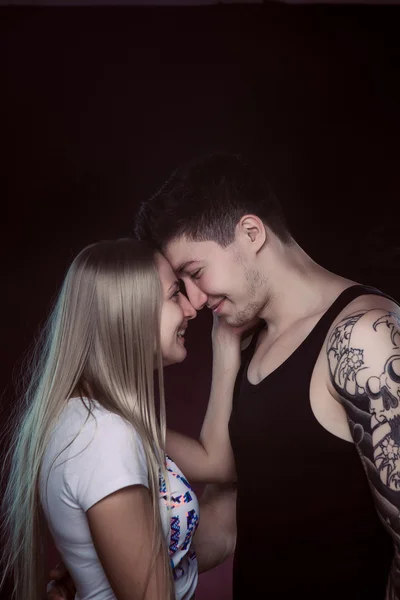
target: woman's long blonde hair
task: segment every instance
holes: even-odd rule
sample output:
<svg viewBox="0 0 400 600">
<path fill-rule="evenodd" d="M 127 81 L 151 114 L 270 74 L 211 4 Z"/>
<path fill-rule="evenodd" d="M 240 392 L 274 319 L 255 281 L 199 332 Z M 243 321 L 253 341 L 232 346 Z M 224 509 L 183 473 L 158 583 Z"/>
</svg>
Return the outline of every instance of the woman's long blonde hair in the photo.
<svg viewBox="0 0 400 600">
<path fill-rule="evenodd" d="M 154 519 L 153 557 L 161 550 L 164 558 L 165 598 L 174 598 L 172 575 L 159 513 L 159 473 L 165 474 L 165 411 L 162 358 L 160 344 L 160 321 L 162 301 L 162 288 L 154 260 L 154 251 L 143 243 L 129 239 L 98 242 L 83 249 L 70 266 L 55 305 L 31 357 L 27 382 L 8 456 L 10 460 L 10 475 L 7 482 L 3 504 L 3 530 L 5 546 L 3 553 L 4 577 L 12 575 L 14 582 L 14 594 L 17 600 L 41 600 L 45 592 L 45 567 L 43 542 L 45 531 L 44 518 L 39 499 L 39 477 L 42 460 L 52 430 L 68 400 L 77 389 L 83 397 L 93 397 L 108 410 L 119 415 L 131 423 L 141 436 L 147 461 Z M 154 371 L 158 372 L 159 408 L 155 408 Z"/>
</svg>

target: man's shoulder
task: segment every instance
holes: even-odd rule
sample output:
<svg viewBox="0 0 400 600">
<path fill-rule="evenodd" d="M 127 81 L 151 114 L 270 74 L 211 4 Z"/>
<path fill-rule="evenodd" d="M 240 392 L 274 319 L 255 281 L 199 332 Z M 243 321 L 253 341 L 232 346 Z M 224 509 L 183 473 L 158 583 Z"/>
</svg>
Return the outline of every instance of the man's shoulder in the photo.
<svg viewBox="0 0 400 600">
<path fill-rule="evenodd" d="M 363 294 L 350 302 L 341 311 L 332 324 L 325 339 L 323 353 L 327 362 L 329 373 L 335 371 L 344 353 L 348 353 L 356 348 L 359 354 L 373 351 L 377 354 L 386 354 L 387 348 L 390 338 L 382 338 L 382 329 L 381 325 L 386 324 L 388 328 L 394 328 L 397 332 L 400 327 L 400 306 L 395 300 L 381 294 L 378 289 L 375 293 Z"/>
<path fill-rule="evenodd" d="M 378 381 L 385 372 L 385 365 L 391 360 L 399 361 L 400 339 L 400 308 L 398 304 L 389 298 L 378 296 L 371 296 L 358 299 L 350 304 L 331 329 L 326 341 L 326 356 L 328 361 L 330 374 L 337 387 L 347 393 L 352 390 L 353 395 L 356 384 L 360 387 L 366 377 L 374 377 Z"/>
<path fill-rule="evenodd" d="M 370 328 L 376 320 L 389 313 L 400 316 L 400 306 L 397 301 L 386 295 L 381 295 L 380 290 L 376 290 L 376 293 L 366 293 L 357 297 L 346 305 L 335 319 L 331 326 L 326 339 L 328 344 L 331 337 L 339 329 L 352 329 L 357 326 L 358 331 L 364 330 L 367 333 L 371 331 Z"/>
</svg>

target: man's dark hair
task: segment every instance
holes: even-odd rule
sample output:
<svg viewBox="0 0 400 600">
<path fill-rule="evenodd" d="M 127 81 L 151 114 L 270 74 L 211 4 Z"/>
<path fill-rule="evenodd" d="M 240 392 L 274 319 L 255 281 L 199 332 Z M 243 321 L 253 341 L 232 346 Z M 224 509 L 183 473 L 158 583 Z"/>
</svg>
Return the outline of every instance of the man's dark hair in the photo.
<svg viewBox="0 0 400 600">
<path fill-rule="evenodd" d="M 135 221 L 134 234 L 139 239 L 146 240 L 162 250 L 171 240 L 184 236 L 193 241 L 215 241 L 224 248 L 234 241 L 235 227 L 244 214 L 253 214 L 259 217 L 283 242 L 288 243 L 291 239 L 281 208 L 269 185 L 262 175 L 237 155 L 219 153 L 175 171 L 155 195 L 140 205 Z"/>
</svg>

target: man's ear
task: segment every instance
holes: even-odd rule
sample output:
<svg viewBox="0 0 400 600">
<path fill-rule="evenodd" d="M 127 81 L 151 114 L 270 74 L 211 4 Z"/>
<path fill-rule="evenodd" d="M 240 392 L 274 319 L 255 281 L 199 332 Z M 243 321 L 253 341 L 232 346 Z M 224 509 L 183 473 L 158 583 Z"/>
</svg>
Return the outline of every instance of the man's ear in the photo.
<svg viewBox="0 0 400 600">
<path fill-rule="evenodd" d="M 239 222 L 236 229 L 236 233 L 240 238 L 242 243 L 251 244 L 252 249 L 257 253 L 262 248 L 265 243 L 267 238 L 267 234 L 265 226 L 261 219 L 255 215 L 249 214 L 242 217 Z"/>
</svg>

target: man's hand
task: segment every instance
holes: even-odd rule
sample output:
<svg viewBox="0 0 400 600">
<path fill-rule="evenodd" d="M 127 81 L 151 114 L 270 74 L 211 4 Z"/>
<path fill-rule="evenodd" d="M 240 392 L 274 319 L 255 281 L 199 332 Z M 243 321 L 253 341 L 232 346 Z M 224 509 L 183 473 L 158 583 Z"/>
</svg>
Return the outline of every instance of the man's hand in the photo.
<svg viewBox="0 0 400 600">
<path fill-rule="evenodd" d="M 73 581 L 64 564 L 60 563 L 49 571 L 49 576 L 51 580 L 47 587 L 46 600 L 74 600 L 76 589 Z"/>
</svg>

